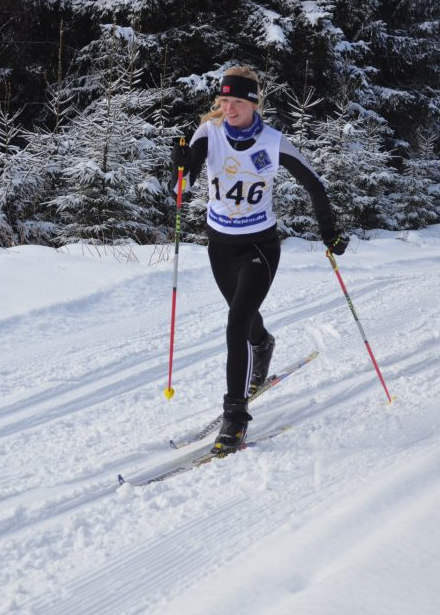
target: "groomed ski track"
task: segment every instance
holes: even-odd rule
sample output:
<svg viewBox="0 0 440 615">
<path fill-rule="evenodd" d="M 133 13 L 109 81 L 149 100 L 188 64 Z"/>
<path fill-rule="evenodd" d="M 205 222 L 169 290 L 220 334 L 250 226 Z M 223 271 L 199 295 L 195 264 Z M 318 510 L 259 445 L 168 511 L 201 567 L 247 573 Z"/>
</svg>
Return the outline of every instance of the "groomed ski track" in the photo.
<svg viewBox="0 0 440 615">
<path fill-rule="evenodd" d="M 24 299 L 1 313 L 0 403 L 0 567 L 3 592 L 0 615 L 171 615 L 179 613 L 260 614 L 343 615 L 412 614 L 439 612 L 438 565 L 427 565 L 438 558 L 439 465 L 440 327 L 438 314 L 440 293 L 440 228 L 434 227 L 403 242 L 391 232 L 369 242 L 354 242 L 347 255 L 338 259 L 344 279 L 392 394 L 398 398 L 389 406 L 321 245 L 290 240 L 285 243 L 279 272 L 263 309 L 267 326 L 277 339 L 273 369 L 317 349 L 321 356 L 253 404 L 253 433 L 295 417 L 295 428 L 259 446 L 166 481 L 139 488 L 116 484 L 119 471 L 128 479 L 186 453 L 169 449 L 168 439 L 198 427 L 217 415 L 224 387 L 224 346 L 225 306 L 210 274 L 205 248 L 184 245 L 181 252 L 174 374 L 175 398 L 168 403 L 162 392 L 166 385 L 172 260 L 149 267 L 149 247 L 135 249 L 140 262 L 115 262 L 111 255 L 89 258 L 72 250 L 63 254 L 32 246 L 1 253 L 0 276 L 10 258 Z M 45 282 L 62 269 L 63 286 L 44 297 Z M 397 592 L 396 576 L 415 579 L 412 588 L 404 581 Z M 29 267 L 40 285 L 29 289 Z"/>
</svg>

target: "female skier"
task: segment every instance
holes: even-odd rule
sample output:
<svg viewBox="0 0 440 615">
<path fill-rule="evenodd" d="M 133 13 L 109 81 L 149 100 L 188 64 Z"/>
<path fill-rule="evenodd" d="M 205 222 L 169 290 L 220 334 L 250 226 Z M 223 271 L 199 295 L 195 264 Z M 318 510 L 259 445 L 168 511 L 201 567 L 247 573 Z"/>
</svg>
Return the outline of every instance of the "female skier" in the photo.
<svg viewBox="0 0 440 615">
<path fill-rule="evenodd" d="M 209 189 L 207 212 L 208 253 L 215 280 L 229 307 L 226 335 L 227 341 L 227 359 L 226 370 L 227 392 L 224 396 L 223 421 L 212 451 L 220 453 L 238 448 L 245 438 L 248 423 L 252 418 L 248 411 L 248 398 L 266 379 L 275 344 L 274 337 L 266 330 L 259 309 L 273 281 L 280 258 L 280 242 L 278 237 L 276 219 L 272 210 L 272 190 L 274 177 L 280 164 L 309 191 L 323 242 L 336 255 L 343 254 L 350 240 L 335 229 L 335 220 L 322 181 L 303 156 L 280 132 L 265 124 L 258 112 L 260 95 L 257 75 L 247 67 L 235 67 L 225 71 L 219 94 L 210 112 L 203 117 L 188 146 L 175 145 L 172 154 L 175 179 L 178 167 L 183 167 L 188 188 L 192 187 L 206 160 Z"/>
</svg>

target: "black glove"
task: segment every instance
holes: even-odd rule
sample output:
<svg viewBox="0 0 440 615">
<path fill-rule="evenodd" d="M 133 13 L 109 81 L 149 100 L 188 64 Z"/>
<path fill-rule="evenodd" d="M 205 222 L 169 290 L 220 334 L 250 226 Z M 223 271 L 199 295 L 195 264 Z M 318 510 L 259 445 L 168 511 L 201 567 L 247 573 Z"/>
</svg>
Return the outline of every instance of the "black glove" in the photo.
<svg viewBox="0 0 440 615">
<path fill-rule="evenodd" d="M 185 175 L 190 170 L 191 162 L 191 148 L 187 145 L 182 145 L 178 144 L 174 146 L 171 154 L 171 158 L 176 168 L 183 167 Z"/>
<path fill-rule="evenodd" d="M 324 241 L 325 245 L 326 245 L 330 252 L 336 255 L 343 255 L 350 241 L 349 237 L 342 235 L 337 234 L 334 238 L 329 241 Z"/>
</svg>

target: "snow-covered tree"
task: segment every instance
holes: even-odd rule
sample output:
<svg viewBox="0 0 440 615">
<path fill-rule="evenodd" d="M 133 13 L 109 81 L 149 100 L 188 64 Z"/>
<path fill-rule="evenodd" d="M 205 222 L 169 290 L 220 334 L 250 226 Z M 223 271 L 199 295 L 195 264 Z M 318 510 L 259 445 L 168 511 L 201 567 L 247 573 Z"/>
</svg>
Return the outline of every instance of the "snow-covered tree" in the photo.
<svg viewBox="0 0 440 615">
<path fill-rule="evenodd" d="M 80 114 L 73 122 L 65 136 L 73 139 L 74 143 L 68 165 L 64 169 L 64 192 L 50 202 L 56 207 L 64 225 L 59 239 L 64 243 L 84 239 L 103 243 L 130 238 L 141 243 L 160 238 L 160 226 L 163 220 L 163 203 L 166 199 L 166 188 L 163 167 L 168 162 L 171 139 L 177 133 L 171 128 L 164 134 L 145 118 L 133 112 L 130 99 L 125 93 L 113 97 L 109 108 L 105 100 L 98 102 L 91 114 Z M 149 111 L 157 103 L 158 93 L 151 91 L 142 95 L 136 93 L 134 102 L 142 106 L 142 111 Z"/>
<path fill-rule="evenodd" d="M 374 17 L 370 24 L 364 24 L 362 34 L 367 37 L 370 50 L 369 58 L 375 69 L 376 75 L 372 81 L 372 98 L 368 103 L 393 126 L 397 139 L 403 138 L 411 142 L 427 116 L 434 114 L 438 125 L 440 114 L 438 91 L 440 84 L 440 4 L 435 0 L 383 0 L 374 6 Z"/>
<path fill-rule="evenodd" d="M 434 144 L 438 136 L 428 132 L 420 131 L 417 136 L 415 151 L 411 152 L 412 156 L 403 162 L 403 171 L 398 188 L 392 196 L 394 206 L 393 211 L 395 222 L 395 228 L 412 229 L 422 228 L 440 221 L 440 172 L 438 162 L 434 157 Z"/>
<path fill-rule="evenodd" d="M 63 133 L 63 138 L 71 143 L 68 158 L 63 157 L 63 188 L 59 195 L 49 201 L 49 205 L 56 208 L 63 224 L 59 239 L 62 243 L 85 240 L 101 243 L 131 240 L 142 242 L 158 240 L 163 234 L 160 227 L 164 219 L 164 206 L 168 201 L 167 173 L 171 140 L 177 135 L 177 128 L 166 128 L 163 119 L 163 102 L 173 91 L 160 88 L 145 90 L 136 88 L 138 72 L 135 67 L 137 54 L 135 32 L 129 28 L 121 28 L 113 23 L 107 57 L 109 68 L 103 72 L 101 84 L 103 95 L 77 116 Z M 121 61 L 121 48 L 125 44 L 127 52 L 125 67 Z"/>
<path fill-rule="evenodd" d="M 30 130 L 22 130 L 22 141 L 26 144 L 27 166 L 25 177 L 28 189 L 26 198 L 22 200 L 18 225 L 18 230 L 21 241 L 27 243 L 39 243 L 52 244 L 59 230 L 59 221 L 54 210 L 47 206 L 46 202 L 57 194 L 61 176 L 61 167 L 60 160 L 68 154 L 71 143 L 62 137 L 61 128 L 67 125 L 69 114 L 73 113 L 71 105 L 72 95 L 68 94 L 63 82 L 64 25 L 61 20 L 59 35 L 59 46 L 57 80 L 54 84 L 48 84 L 46 94 L 46 112 L 47 126 L 35 126 Z"/>
<path fill-rule="evenodd" d="M 34 211 L 43 187 L 45 170 L 39 165 L 38 161 L 26 144 L 26 133 L 18 123 L 19 113 L 9 114 L 8 99 L 0 107 L 0 245 L 4 247 L 14 245 L 18 243 L 45 242 L 48 228 L 38 228 L 38 221 Z M 51 163 L 45 160 L 46 167 Z"/>
<path fill-rule="evenodd" d="M 252 0 L 197 0 L 149 2 L 142 0 L 44 0 L 3 0 L 2 9 L 10 16 L 0 29 L 1 62 L 0 73 L 16 83 L 10 109 L 10 117 L 24 106 L 20 119 L 29 134 L 20 140 L 21 156 L 13 160 L 18 164 L 26 158 L 25 174 L 17 174 L 26 184 L 25 208 L 11 210 L 20 215 L 10 228 L 33 242 L 50 228 L 45 223 L 59 224 L 59 214 L 76 219 L 73 208 L 55 207 L 55 199 L 75 192 L 73 169 L 84 169 L 86 148 L 78 134 L 93 130 L 89 122 L 105 118 L 105 101 L 111 100 L 113 111 L 124 108 L 119 97 L 129 92 L 163 91 L 149 111 L 134 109 L 127 114 L 139 116 L 154 128 L 149 137 L 153 144 L 174 126 L 176 133 L 190 135 L 200 116 L 211 104 L 224 69 L 234 64 L 247 64 L 258 72 L 265 95 L 264 108 L 265 120 L 289 135 L 307 156 L 323 160 L 313 142 L 313 129 L 307 137 L 299 123 L 305 118 L 293 115 L 286 92 L 301 93 L 305 80 L 322 102 L 310 110 L 309 122 L 332 117 L 339 100 L 345 99 L 351 114 L 346 123 L 355 126 L 356 138 L 363 143 L 364 136 L 354 117 L 370 118 L 370 129 L 379 130 L 380 153 L 388 155 L 388 161 L 370 174 L 387 203 L 378 203 L 378 196 L 365 201 L 366 181 L 352 183 L 351 202 L 357 193 L 359 201 L 351 223 L 396 225 L 406 217 L 394 195 L 403 194 L 400 187 L 388 185 L 394 181 L 393 167 L 400 171 L 422 159 L 421 150 L 413 147 L 420 129 L 440 133 L 440 3 L 436 0 Z M 313 217 L 307 195 L 281 172 L 276 188 L 276 202 L 285 231 L 313 234 Z M 147 199 L 161 211 L 164 227 L 173 226 L 168 210 L 162 208 L 166 200 L 174 200 L 165 187 L 167 158 L 153 172 L 163 191 Z M 423 164 L 427 192 L 437 205 L 439 180 L 434 170 L 428 171 Z M 325 171 L 340 164 L 335 152 L 327 147 Z M 203 207 L 195 206 L 192 226 L 202 229 Z M 435 141 L 431 158 L 438 167 L 439 141 Z M 45 103 L 43 94 L 48 82 L 55 84 Z M 68 169 L 61 184 L 57 178 L 62 169 Z M 202 194 L 194 193 L 195 203 L 201 204 Z M 105 160 L 97 144 L 97 160 Z M 74 126 L 68 128 L 68 121 L 76 117 Z M 5 98 L 0 81 L 0 100 Z M 135 71 L 138 66 L 144 67 L 142 74 Z M 171 98 L 167 93 L 169 87 L 174 88 Z M 351 170 L 341 167 L 339 175 Z M 161 115 L 160 121 L 149 112 Z"/>
<path fill-rule="evenodd" d="M 20 184 L 20 166 L 18 162 L 21 152 L 20 148 L 13 144 L 14 138 L 20 133 L 20 129 L 16 124 L 19 113 L 16 113 L 10 116 L 8 109 L 1 105 L 0 108 L 0 247 L 6 247 L 15 244 L 13 226 L 16 215 L 18 188 Z"/>
<path fill-rule="evenodd" d="M 392 191 L 396 180 L 394 171 L 391 165 L 391 154 L 384 149 L 384 138 L 387 128 L 375 114 L 362 115 L 357 107 L 347 103 L 339 106 L 333 116 L 316 124 L 316 131 L 318 136 L 313 161 L 327 183 L 328 192 L 340 224 L 345 231 L 353 231 L 357 229 L 368 229 L 385 226 L 389 214 L 387 200 L 387 194 Z"/>
<path fill-rule="evenodd" d="M 277 214 L 279 230 L 283 236 L 291 235 L 309 238 L 316 238 L 319 234 L 316 220 L 310 198 L 305 189 L 295 181 L 285 169 L 280 168 L 274 187 L 274 208 Z M 314 141 L 313 127 L 315 120 L 313 113 L 315 107 L 321 103 L 322 99 L 316 98 L 314 87 L 308 87 L 306 81 L 300 93 L 291 92 L 289 88 L 283 87 L 283 91 L 285 103 L 285 119 L 289 120 L 290 129 L 285 131 L 287 136 L 298 149 L 306 158 L 311 159 Z"/>
</svg>

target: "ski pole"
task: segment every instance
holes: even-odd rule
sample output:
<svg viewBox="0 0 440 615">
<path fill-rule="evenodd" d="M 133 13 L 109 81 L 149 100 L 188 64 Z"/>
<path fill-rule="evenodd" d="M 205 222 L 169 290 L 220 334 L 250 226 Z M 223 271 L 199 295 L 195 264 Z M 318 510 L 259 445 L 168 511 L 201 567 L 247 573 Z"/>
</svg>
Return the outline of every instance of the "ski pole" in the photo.
<svg viewBox="0 0 440 615">
<path fill-rule="evenodd" d="M 383 387 L 390 404 L 393 402 L 394 398 L 391 397 L 384 380 L 376 360 L 366 336 L 353 304 L 340 273 L 335 257 L 331 251 L 327 249 L 326 254 L 337 277 L 343 292 L 360 332 L 379 379 Z"/>
<path fill-rule="evenodd" d="M 185 184 L 185 180 L 183 176 L 184 172 L 184 167 L 178 166 L 178 173 L 176 207 L 175 234 L 174 272 L 173 277 L 172 303 L 171 312 L 170 339 L 169 362 L 168 383 L 168 387 L 164 390 L 164 394 L 169 401 L 174 396 L 174 390 L 171 385 L 172 381 L 172 373 L 174 346 L 175 319 L 176 315 L 177 284 L 180 235 L 181 217 L 182 195 Z M 181 147 L 185 146 L 185 138 L 181 137 L 179 143 Z"/>
</svg>

